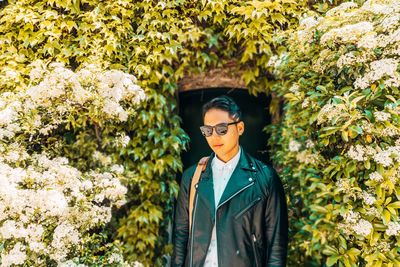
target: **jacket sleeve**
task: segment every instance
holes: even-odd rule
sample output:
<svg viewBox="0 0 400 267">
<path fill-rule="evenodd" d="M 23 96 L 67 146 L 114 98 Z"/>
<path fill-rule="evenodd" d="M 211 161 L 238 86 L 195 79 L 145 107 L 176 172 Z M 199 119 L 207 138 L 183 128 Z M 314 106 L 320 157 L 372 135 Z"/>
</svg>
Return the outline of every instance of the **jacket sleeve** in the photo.
<svg viewBox="0 0 400 267">
<path fill-rule="evenodd" d="M 278 175 L 274 169 L 274 168 L 268 166 L 264 166 L 264 170 L 269 178 L 267 204 L 265 211 L 265 231 L 267 246 L 266 245 L 267 250 L 265 262 L 267 267 L 281 267 L 286 266 L 288 239 L 288 215 L 285 195 L 283 187 Z"/>
<path fill-rule="evenodd" d="M 172 266 L 175 267 L 180 267 L 184 266 L 186 255 L 187 246 L 189 231 L 188 205 L 189 199 L 189 187 L 191 179 L 191 169 L 184 172 L 181 182 L 176 205 L 175 215 L 174 222 L 173 241 L 174 249 L 173 247 Z"/>
</svg>

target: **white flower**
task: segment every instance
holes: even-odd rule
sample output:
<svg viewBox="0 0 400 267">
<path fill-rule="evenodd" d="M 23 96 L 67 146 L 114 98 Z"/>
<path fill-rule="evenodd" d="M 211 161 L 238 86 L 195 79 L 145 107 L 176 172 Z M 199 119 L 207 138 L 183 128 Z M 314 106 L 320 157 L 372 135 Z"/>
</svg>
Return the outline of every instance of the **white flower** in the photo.
<svg viewBox="0 0 400 267">
<path fill-rule="evenodd" d="M 307 17 L 300 19 L 299 24 L 306 29 L 309 29 L 315 26 L 320 22 L 321 18 L 319 17 L 314 16 L 310 16 L 308 17 Z"/>
<path fill-rule="evenodd" d="M 300 151 L 299 150 L 301 146 L 301 144 L 295 140 L 291 140 L 289 143 L 289 151 L 294 152 Z"/>
<path fill-rule="evenodd" d="M 354 212 L 350 210 L 351 211 L 349 211 L 343 216 L 347 224 L 353 224 L 357 222 L 360 217 L 360 214 L 358 212 Z"/>
<path fill-rule="evenodd" d="M 347 153 L 348 157 L 355 160 L 359 161 L 363 161 L 366 160 L 365 151 L 364 147 L 361 145 L 356 144 L 358 145 L 354 146 L 351 146 L 348 152 Z"/>
<path fill-rule="evenodd" d="M 383 180 L 383 176 L 379 173 L 375 171 L 369 175 L 369 179 L 370 179 L 377 182 L 382 182 Z"/>
<path fill-rule="evenodd" d="M 58 263 L 57 267 L 87 267 L 86 265 L 82 264 L 78 264 L 76 263 L 72 260 L 68 260 L 68 261 Z"/>
<path fill-rule="evenodd" d="M 28 236 L 28 232 L 23 226 L 21 223 L 17 223 L 16 221 L 12 220 L 8 220 L 4 222 L 0 229 L 0 235 L 1 235 L 3 239 L 7 239 L 16 238 L 16 239 L 23 238 L 27 236 Z"/>
<path fill-rule="evenodd" d="M 137 261 L 135 261 L 133 267 L 142 267 L 145 266 L 141 263 Z"/>
<path fill-rule="evenodd" d="M 326 11 L 326 16 L 328 17 L 336 15 L 342 14 L 350 9 L 357 8 L 358 6 L 356 3 L 352 2 L 344 2 L 338 6 L 331 9 L 327 12 Z"/>
<path fill-rule="evenodd" d="M 368 221 L 364 219 L 360 219 L 356 224 L 352 226 L 353 231 L 358 235 L 364 236 L 365 237 L 369 235 L 373 229 L 373 228 L 372 224 Z"/>
<path fill-rule="evenodd" d="M 365 35 L 357 42 L 357 46 L 360 48 L 373 49 L 377 47 L 378 45 L 378 40 L 375 32 L 372 32 Z"/>
<path fill-rule="evenodd" d="M 278 59 L 278 56 L 276 55 L 274 55 L 270 57 L 268 62 L 267 65 L 269 67 L 275 66 L 276 63 Z"/>
<path fill-rule="evenodd" d="M 367 1 L 362 5 L 361 10 L 369 11 L 376 14 L 389 14 L 393 12 L 393 8 L 389 5 L 387 5 L 372 3 L 371 1 Z"/>
<path fill-rule="evenodd" d="M 388 227 L 385 232 L 385 233 L 390 236 L 397 236 L 400 232 L 400 223 L 398 222 L 390 222 L 388 223 Z"/>
<path fill-rule="evenodd" d="M 110 257 L 109 256 L 109 261 L 110 265 L 112 263 L 121 263 L 123 260 L 123 258 L 121 254 L 117 253 L 112 253 Z"/>
<path fill-rule="evenodd" d="M 14 265 L 23 265 L 27 257 L 25 250 L 25 247 L 19 242 L 14 245 L 14 247 L 8 253 L 2 252 L 0 256 L 1 261 L 1 265 L 2 267 L 6 267 Z"/>
<path fill-rule="evenodd" d="M 400 14 L 395 14 L 385 18 L 380 24 L 386 32 L 393 29 L 399 26 L 400 18 Z"/>
<path fill-rule="evenodd" d="M 354 84 L 356 88 L 364 89 L 372 83 L 377 81 L 385 77 L 386 77 L 389 82 L 389 86 L 400 86 L 400 78 L 397 72 L 397 66 L 399 65 L 399 61 L 395 59 L 391 58 L 385 58 L 371 62 L 370 67 L 370 71 L 368 72 L 362 77 L 357 78 Z"/>
<path fill-rule="evenodd" d="M 115 141 L 114 141 L 116 146 L 119 147 L 125 147 L 129 144 L 130 140 L 130 137 L 124 133 L 119 133 L 115 139 Z"/>
<path fill-rule="evenodd" d="M 391 152 L 389 151 L 382 151 L 380 152 L 379 152 L 373 157 L 376 163 L 383 165 L 384 167 L 388 167 L 388 166 L 392 165 L 393 161 L 391 157 Z"/>
<path fill-rule="evenodd" d="M 372 205 L 376 202 L 376 198 L 372 195 L 367 192 L 363 191 L 362 196 L 364 202 L 368 205 Z"/>
<path fill-rule="evenodd" d="M 7 77 L 12 79 L 16 79 L 18 77 L 18 73 L 16 71 L 12 70 L 7 70 L 5 74 L 6 76 Z"/>
<path fill-rule="evenodd" d="M 289 89 L 289 91 L 295 94 L 295 95 L 299 95 L 300 91 L 299 93 L 299 85 L 297 84 L 293 84 Z"/>
<path fill-rule="evenodd" d="M 115 164 L 111 166 L 110 170 L 115 173 L 120 174 L 122 174 L 124 171 L 124 167 L 121 165 L 120 165 Z"/>
<path fill-rule="evenodd" d="M 372 32 L 374 29 L 373 24 L 369 22 L 365 21 L 364 22 L 360 22 L 355 24 L 350 25 L 346 25 L 340 28 L 335 28 L 322 35 L 321 40 L 321 44 L 325 44 L 330 41 L 332 40 L 338 43 L 350 43 L 358 41 L 359 37 L 363 36 L 369 32 Z"/>
<path fill-rule="evenodd" d="M 384 121 L 382 122 L 389 120 L 387 119 L 391 118 L 391 114 L 386 112 L 380 111 L 376 111 L 375 113 L 374 111 L 374 116 L 377 121 Z"/>
<path fill-rule="evenodd" d="M 300 152 L 296 155 L 296 159 L 301 163 L 310 164 L 316 164 L 319 160 L 319 155 L 315 153 L 310 153 L 309 151 L 305 150 Z"/>
<path fill-rule="evenodd" d="M 336 64 L 339 69 L 344 68 L 342 67 L 352 65 L 357 62 L 357 59 L 353 52 L 349 52 L 349 53 L 342 55 L 338 60 Z"/>
<path fill-rule="evenodd" d="M 18 119 L 18 114 L 15 109 L 11 107 L 8 107 L 0 111 L 0 125 L 7 125 L 13 122 Z"/>
<path fill-rule="evenodd" d="M 61 261 L 65 259 L 65 258 L 69 252 L 71 247 L 79 244 L 81 241 L 79 232 L 74 228 L 71 224 L 62 222 L 58 225 L 54 231 L 53 238 L 51 243 L 51 247 L 56 251 L 49 256 L 56 261 Z"/>
<path fill-rule="evenodd" d="M 302 108 L 307 108 L 308 107 L 310 102 L 309 98 L 305 98 L 302 104 Z"/>
<path fill-rule="evenodd" d="M 344 109 L 343 105 L 337 105 L 328 103 L 323 106 L 319 112 L 317 118 L 317 123 L 318 125 L 323 123 L 326 122 L 331 122 L 339 118 L 339 117 L 346 116 L 346 113 Z"/>
<path fill-rule="evenodd" d="M 308 148 L 312 148 L 316 145 L 315 144 L 311 139 L 307 139 L 309 140 L 306 140 L 306 147 Z"/>
</svg>

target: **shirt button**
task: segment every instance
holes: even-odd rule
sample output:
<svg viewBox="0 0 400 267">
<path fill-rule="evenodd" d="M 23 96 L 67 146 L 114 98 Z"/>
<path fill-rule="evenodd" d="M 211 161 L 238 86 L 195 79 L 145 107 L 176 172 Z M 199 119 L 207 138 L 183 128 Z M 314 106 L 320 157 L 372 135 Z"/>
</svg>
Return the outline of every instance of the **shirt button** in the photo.
<svg viewBox="0 0 400 267">
<path fill-rule="evenodd" d="M 253 179 L 252 177 L 248 177 L 250 178 L 248 179 L 250 182 L 254 180 Z"/>
</svg>

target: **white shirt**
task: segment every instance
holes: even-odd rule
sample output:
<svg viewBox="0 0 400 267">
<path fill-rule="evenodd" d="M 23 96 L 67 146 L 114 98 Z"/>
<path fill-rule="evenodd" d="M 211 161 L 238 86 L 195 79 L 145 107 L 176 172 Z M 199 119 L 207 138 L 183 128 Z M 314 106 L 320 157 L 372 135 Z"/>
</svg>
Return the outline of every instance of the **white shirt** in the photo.
<svg viewBox="0 0 400 267">
<path fill-rule="evenodd" d="M 231 159 L 226 163 L 217 158 L 217 156 L 214 157 L 211 164 L 213 177 L 214 193 L 215 207 L 217 207 L 222 195 L 231 176 L 238 163 L 240 158 L 241 148 L 239 147 L 238 153 Z M 204 267 L 218 267 L 217 241 L 215 225 L 214 223 L 210 245 L 207 254 L 205 262 Z"/>
</svg>

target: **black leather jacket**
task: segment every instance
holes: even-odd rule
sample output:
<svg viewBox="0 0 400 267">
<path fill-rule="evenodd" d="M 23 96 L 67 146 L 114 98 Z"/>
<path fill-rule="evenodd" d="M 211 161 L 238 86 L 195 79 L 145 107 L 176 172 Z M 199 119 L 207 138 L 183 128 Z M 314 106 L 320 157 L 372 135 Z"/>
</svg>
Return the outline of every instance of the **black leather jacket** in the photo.
<svg viewBox="0 0 400 267">
<path fill-rule="evenodd" d="M 178 197 L 174 223 L 174 249 L 172 261 L 172 266 L 198 267 L 203 266 L 211 239 L 214 223 L 216 224 L 217 246 L 219 267 L 248 267 L 252 266 L 259 267 L 285 266 L 286 262 L 288 235 L 288 224 L 286 200 L 281 182 L 275 170 L 270 166 L 266 165 L 250 156 L 242 149 L 241 155 L 238 164 L 231 177 L 221 198 L 219 205 L 215 208 L 211 163 L 214 153 L 212 153 L 205 170 L 200 177 L 194 202 L 192 231 L 189 237 L 188 203 L 190 184 L 196 165 L 189 168 L 184 172 Z"/>
</svg>

